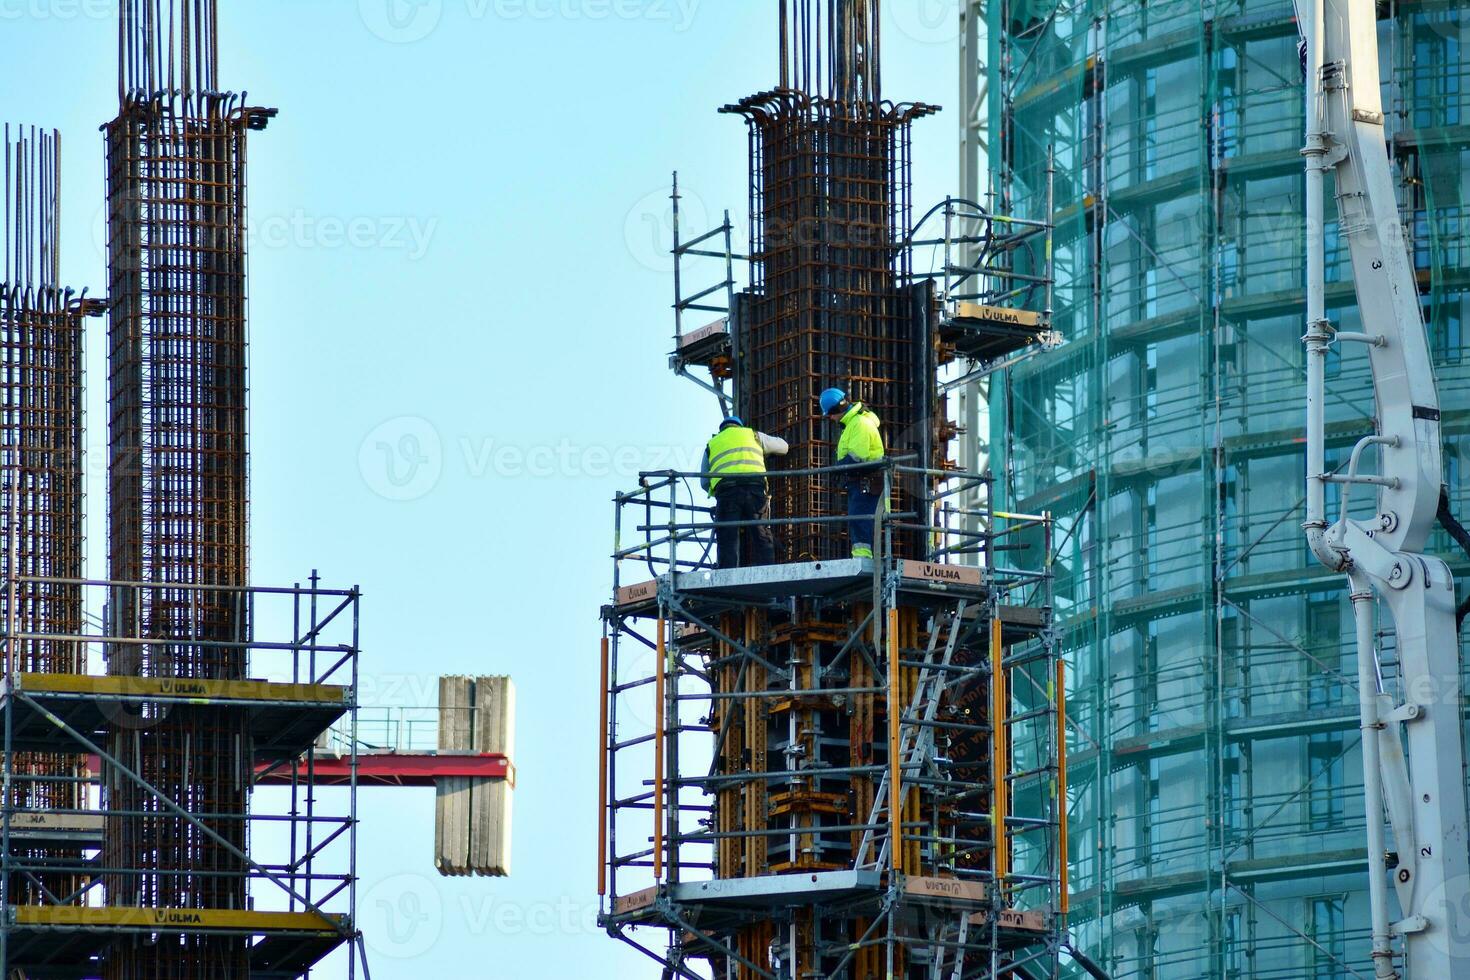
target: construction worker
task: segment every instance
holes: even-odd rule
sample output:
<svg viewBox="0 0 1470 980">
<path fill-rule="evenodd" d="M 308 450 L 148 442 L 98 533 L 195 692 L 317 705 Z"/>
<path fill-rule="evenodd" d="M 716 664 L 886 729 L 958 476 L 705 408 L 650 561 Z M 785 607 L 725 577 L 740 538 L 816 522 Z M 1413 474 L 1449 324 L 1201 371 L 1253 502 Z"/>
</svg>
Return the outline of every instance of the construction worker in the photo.
<svg viewBox="0 0 1470 980">
<path fill-rule="evenodd" d="M 822 414 L 843 426 L 835 457 L 836 465 L 876 463 L 884 459 L 885 451 L 878 416 L 859 402 L 850 402 L 845 392 L 837 388 L 829 388 L 821 393 L 819 400 Z M 848 528 L 852 556 L 856 558 L 873 558 L 874 516 L 884 503 L 878 478 L 872 470 L 849 470 L 841 474 L 846 481 L 848 500 L 847 514 L 851 518 L 865 518 L 849 521 Z"/>
<path fill-rule="evenodd" d="M 730 415 L 707 445 L 702 466 L 702 486 L 715 500 L 715 521 L 717 525 L 727 522 L 766 520 L 769 510 L 765 459 L 767 455 L 784 455 L 790 450 L 787 441 L 747 428 L 741 418 Z M 741 527 L 716 527 L 718 568 L 774 564 L 774 546 L 770 526 L 760 524 Z"/>
</svg>

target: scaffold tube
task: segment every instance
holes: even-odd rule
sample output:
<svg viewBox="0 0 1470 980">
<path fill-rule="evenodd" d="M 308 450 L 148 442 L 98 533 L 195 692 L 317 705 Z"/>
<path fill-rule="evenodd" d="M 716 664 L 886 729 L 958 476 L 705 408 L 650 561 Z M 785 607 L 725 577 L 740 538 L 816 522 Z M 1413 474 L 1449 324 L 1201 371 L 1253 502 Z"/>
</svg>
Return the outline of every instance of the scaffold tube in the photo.
<svg viewBox="0 0 1470 980">
<path fill-rule="evenodd" d="M 900 713 L 902 709 L 899 694 L 899 613 L 895 607 L 888 610 L 888 727 L 889 780 L 891 791 L 889 795 L 890 830 L 890 860 L 892 869 L 897 872 L 901 867 L 902 825 L 902 800 L 900 740 Z"/>
<path fill-rule="evenodd" d="M 607 895 L 607 857 L 608 783 L 607 760 L 609 735 L 608 729 L 609 665 L 609 639 L 604 635 L 601 640 L 600 659 L 598 776 L 598 870 L 597 877 L 599 898 Z"/>
<path fill-rule="evenodd" d="M 1067 792 L 1066 694 L 1065 661 L 1058 657 L 1055 669 L 1055 682 L 1058 772 L 1057 779 L 1058 809 L 1058 843 L 1060 876 L 1059 881 L 1059 909 L 1064 929 L 1069 909 L 1069 858 Z"/>
<path fill-rule="evenodd" d="M 1008 743 L 1006 728 L 1007 705 L 1006 686 L 1002 653 L 1002 630 L 997 608 L 992 610 L 991 631 L 992 686 L 992 749 L 993 755 L 992 830 L 995 853 L 995 874 L 998 897 L 1004 902 L 1004 885 L 1009 873 L 1006 833 L 1006 817 L 1009 808 L 1007 799 Z"/>
<path fill-rule="evenodd" d="M 656 628 L 655 707 L 654 772 L 653 781 L 653 851 L 652 855 L 653 875 L 656 882 L 661 881 L 663 876 L 663 849 L 665 720 L 665 659 L 666 655 L 665 632 L 666 626 L 664 618 L 660 614 Z"/>
</svg>

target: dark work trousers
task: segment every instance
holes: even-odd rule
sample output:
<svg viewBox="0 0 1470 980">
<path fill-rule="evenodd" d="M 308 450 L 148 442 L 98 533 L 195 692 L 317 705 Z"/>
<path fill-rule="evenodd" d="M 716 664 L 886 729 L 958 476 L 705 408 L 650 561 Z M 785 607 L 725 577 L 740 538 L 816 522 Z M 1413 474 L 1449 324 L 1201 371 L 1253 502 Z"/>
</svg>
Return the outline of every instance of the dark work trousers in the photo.
<svg viewBox="0 0 1470 980">
<path fill-rule="evenodd" d="M 774 545 L 770 526 L 763 524 L 744 527 L 717 527 L 716 532 L 719 568 L 728 568 L 774 564 Z M 717 485 L 715 496 L 715 522 L 766 520 L 769 516 L 769 504 L 764 479 L 726 478 Z"/>
<path fill-rule="evenodd" d="M 874 534 L 874 517 L 880 506 L 882 499 L 880 494 L 871 492 L 867 489 L 873 480 L 852 480 L 848 485 L 847 513 L 849 517 L 861 517 L 866 519 L 849 521 L 848 528 L 853 557 L 872 557 L 872 549 Z"/>
</svg>

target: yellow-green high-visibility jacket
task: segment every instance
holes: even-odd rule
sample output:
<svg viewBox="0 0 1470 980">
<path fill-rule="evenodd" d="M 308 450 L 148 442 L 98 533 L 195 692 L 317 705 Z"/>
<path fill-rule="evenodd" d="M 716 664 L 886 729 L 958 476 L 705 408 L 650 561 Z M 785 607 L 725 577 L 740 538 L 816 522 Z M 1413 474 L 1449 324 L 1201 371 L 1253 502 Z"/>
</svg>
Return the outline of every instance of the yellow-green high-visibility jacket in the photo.
<svg viewBox="0 0 1470 980">
<path fill-rule="evenodd" d="M 854 403 L 840 421 L 842 431 L 836 451 L 836 462 L 838 465 L 878 461 L 884 458 L 885 452 L 878 416 L 860 403 Z"/>
<path fill-rule="evenodd" d="M 750 428 L 731 425 L 720 431 L 710 439 L 706 451 L 704 471 L 710 475 L 706 477 L 706 489 L 712 496 L 724 477 L 764 475 L 766 471 L 764 448 L 757 432 Z"/>
</svg>

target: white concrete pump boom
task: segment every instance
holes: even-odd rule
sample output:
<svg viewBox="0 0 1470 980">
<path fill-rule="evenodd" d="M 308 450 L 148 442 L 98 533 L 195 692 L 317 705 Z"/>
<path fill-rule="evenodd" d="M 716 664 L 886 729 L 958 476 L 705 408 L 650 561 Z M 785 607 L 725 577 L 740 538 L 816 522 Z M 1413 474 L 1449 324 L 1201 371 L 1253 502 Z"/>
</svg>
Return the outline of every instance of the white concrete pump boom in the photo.
<svg viewBox="0 0 1470 980">
<path fill-rule="evenodd" d="M 1307 284 L 1307 539 L 1317 560 L 1349 577 L 1356 627 L 1374 977 L 1425 980 L 1470 977 L 1470 937 L 1461 918 L 1470 910 L 1470 856 L 1467 852 L 1464 753 L 1461 735 L 1460 679 L 1454 581 L 1445 562 L 1422 553 L 1436 519 L 1443 480 L 1438 396 L 1419 299 L 1396 201 L 1385 137 L 1379 74 L 1376 4 L 1371 0 L 1295 0 L 1306 47 Z M 1357 441 L 1342 474 L 1325 471 L 1325 357 L 1332 343 L 1366 345 L 1373 375 L 1375 432 Z M 1334 173 L 1340 237 L 1349 244 L 1362 333 L 1335 332 L 1326 317 L 1324 298 L 1324 177 Z M 1375 646 L 1374 597 L 1382 598 L 1392 618 L 1399 671 L 1393 683 L 1386 686 Z M 1377 492 L 1377 516 L 1365 521 L 1348 517 L 1349 495 L 1360 484 Z M 1336 520 L 1329 524 L 1325 508 L 1327 483 L 1342 485 Z M 1380 463 L 1377 476 L 1359 472 L 1364 454 L 1376 450 Z M 1392 869 L 1398 912 L 1390 904 L 1386 876 Z M 1382 818 L 1386 807 L 1394 841 L 1387 847 Z M 1403 942 L 1402 973 L 1393 955 L 1398 938 Z"/>
</svg>

